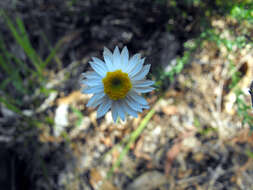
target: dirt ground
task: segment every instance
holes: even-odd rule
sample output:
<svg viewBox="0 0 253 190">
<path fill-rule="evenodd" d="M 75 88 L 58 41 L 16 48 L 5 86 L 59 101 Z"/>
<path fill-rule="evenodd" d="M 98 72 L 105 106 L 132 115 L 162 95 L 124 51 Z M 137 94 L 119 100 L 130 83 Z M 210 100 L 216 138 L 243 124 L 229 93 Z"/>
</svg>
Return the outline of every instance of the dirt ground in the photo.
<svg viewBox="0 0 253 190">
<path fill-rule="evenodd" d="M 36 104 L 29 103 L 23 109 L 28 116 L 23 118 L 11 113 L 1 105 L 0 116 L 0 159 L 0 171 L 4 172 L 0 180 L 0 190 L 30 190 L 69 190 L 176 190 L 253 190 L 253 136 L 249 129 L 251 126 L 242 124 L 242 119 L 238 115 L 235 103 L 235 92 L 228 88 L 230 81 L 228 57 L 235 62 L 237 67 L 243 74 L 237 86 L 243 91 L 242 97 L 249 106 L 251 101 L 247 89 L 253 77 L 253 50 L 250 45 L 241 50 L 235 49 L 228 53 L 224 47 L 218 47 L 215 43 L 207 41 L 191 55 L 191 59 L 180 74 L 176 75 L 174 81 L 163 79 L 161 88 L 156 90 L 145 96 L 155 112 L 151 119 L 136 141 L 132 144 L 128 153 L 109 178 L 107 174 L 118 159 L 131 134 L 136 130 L 145 117 L 149 110 L 144 111 L 138 118 L 128 118 L 126 122 L 113 123 L 110 113 L 97 121 L 96 110 L 85 106 L 91 96 L 80 93 L 80 79 L 81 73 L 89 70 L 88 62 L 92 56 L 101 58 L 104 45 L 112 50 L 117 44 L 121 48 L 126 45 L 132 55 L 139 52 L 146 58 L 146 64 L 152 64 L 150 78 L 157 81 L 159 67 L 168 72 L 178 57 L 182 56 L 185 50 L 183 44 L 193 39 L 201 32 L 198 22 L 198 9 L 178 6 L 189 14 L 187 19 L 182 17 L 174 10 L 163 4 L 149 0 L 118 1 L 106 0 L 68 1 L 37 1 L 27 0 L 23 1 L 2 1 L 0 5 L 11 18 L 20 17 L 24 22 L 33 46 L 41 57 L 45 57 L 59 41 L 61 46 L 54 61 L 48 65 L 45 75 L 49 78 L 44 87 L 54 89 L 47 97 L 42 95 Z M 8 44 L 8 48 L 23 60 L 27 60 L 26 55 L 14 41 L 1 17 L 1 32 Z M 223 17 L 212 19 L 209 24 L 216 30 L 220 31 L 229 38 L 234 38 L 226 33 L 234 23 Z M 29 121 L 35 118 L 40 121 L 36 127 Z M 168 24 L 173 25 L 172 29 L 168 30 Z M 0 74 L 1 81 L 6 76 Z M 252 110 L 248 114 L 253 117 Z"/>
</svg>

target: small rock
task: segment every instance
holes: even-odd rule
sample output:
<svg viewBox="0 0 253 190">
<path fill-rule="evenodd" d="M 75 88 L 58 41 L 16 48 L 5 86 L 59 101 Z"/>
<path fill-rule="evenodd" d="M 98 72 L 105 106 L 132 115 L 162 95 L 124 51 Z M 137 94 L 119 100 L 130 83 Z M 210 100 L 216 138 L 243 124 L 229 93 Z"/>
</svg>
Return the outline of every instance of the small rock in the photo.
<svg viewBox="0 0 253 190">
<path fill-rule="evenodd" d="M 158 126 L 153 130 L 153 134 L 156 135 L 160 135 L 161 131 L 161 127 L 159 126 Z"/>
<path fill-rule="evenodd" d="M 54 129 L 54 134 L 56 137 L 60 136 L 61 132 L 63 131 L 66 126 L 68 126 L 68 109 L 69 105 L 67 104 L 61 104 L 61 106 L 60 104 L 56 110 L 55 118 L 54 120 L 55 124 Z"/>
<path fill-rule="evenodd" d="M 81 125 L 76 127 L 71 131 L 70 135 L 72 138 L 78 136 L 79 133 L 84 130 L 88 129 L 89 125 L 90 127 L 91 121 L 89 118 L 89 117 L 86 116 L 82 118 L 82 120 Z"/>
<path fill-rule="evenodd" d="M 149 190 L 157 188 L 166 183 L 167 181 L 166 177 L 161 173 L 157 171 L 151 171 L 143 174 L 136 179 L 129 185 L 128 184 L 127 190 Z"/>
<path fill-rule="evenodd" d="M 185 138 L 183 141 L 183 144 L 184 148 L 189 149 L 187 148 L 192 149 L 194 149 L 192 148 L 197 147 L 201 144 L 200 143 L 196 138 L 197 137 L 192 136 L 192 137 Z"/>
</svg>

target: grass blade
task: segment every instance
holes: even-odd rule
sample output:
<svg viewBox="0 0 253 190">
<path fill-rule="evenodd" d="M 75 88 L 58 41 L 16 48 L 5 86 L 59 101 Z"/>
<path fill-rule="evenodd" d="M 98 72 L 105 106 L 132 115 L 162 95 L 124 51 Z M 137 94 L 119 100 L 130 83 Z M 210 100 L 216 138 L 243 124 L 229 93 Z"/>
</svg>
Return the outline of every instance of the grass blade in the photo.
<svg viewBox="0 0 253 190">
<path fill-rule="evenodd" d="M 42 78 L 43 80 L 42 67 L 42 63 L 41 59 L 31 45 L 30 41 L 28 38 L 28 36 L 23 23 L 21 19 L 19 18 L 16 19 L 16 22 L 19 30 L 17 30 L 10 18 L 3 12 L 5 11 L 1 11 L 0 13 L 4 18 L 6 22 L 6 23 L 10 30 L 14 38 L 20 46 L 21 46 L 35 68 L 41 80 Z"/>
<path fill-rule="evenodd" d="M 62 47 L 64 40 L 59 40 L 56 44 L 54 48 L 52 48 L 49 42 L 44 34 L 42 32 L 42 36 L 44 40 L 47 44 L 50 50 L 50 53 L 43 63 L 42 66 L 43 69 L 47 66 L 49 62 L 51 62 L 52 59 L 55 59 L 56 62 L 60 67 L 62 64 L 60 60 L 56 55 L 59 49 Z"/>
<path fill-rule="evenodd" d="M 155 112 L 155 108 L 151 109 L 142 121 L 138 127 L 131 135 L 127 144 L 124 148 L 122 152 L 120 153 L 119 157 L 116 162 L 115 162 L 110 170 L 107 174 L 107 178 L 110 178 L 115 170 L 115 169 L 119 167 L 123 159 L 129 151 L 132 145 L 140 135 L 142 131 L 143 131 L 147 124 L 154 114 Z"/>
<path fill-rule="evenodd" d="M 8 103 L 10 102 L 2 97 L 0 97 L 0 102 L 2 102 L 7 108 L 16 113 L 21 114 L 22 114 L 22 112 L 19 108 L 14 105 L 10 103 Z"/>
</svg>

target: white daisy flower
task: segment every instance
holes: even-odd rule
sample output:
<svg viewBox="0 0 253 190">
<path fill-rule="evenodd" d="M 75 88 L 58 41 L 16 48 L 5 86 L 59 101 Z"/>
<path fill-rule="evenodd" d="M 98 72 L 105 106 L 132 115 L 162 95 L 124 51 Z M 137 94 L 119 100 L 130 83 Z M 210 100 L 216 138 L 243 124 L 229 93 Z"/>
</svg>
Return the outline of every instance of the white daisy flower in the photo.
<svg viewBox="0 0 253 190">
<path fill-rule="evenodd" d="M 93 61 L 89 62 L 91 67 L 94 71 L 83 73 L 83 79 L 81 83 L 87 86 L 82 90 L 82 93 L 94 94 L 87 104 L 88 107 L 98 107 L 97 114 L 97 118 L 104 116 L 111 108 L 111 111 L 114 122 L 115 122 L 119 116 L 123 121 L 124 121 L 127 114 L 137 117 L 138 116 L 138 112 L 142 112 L 142 109 L 149 109 L 148 103 L 139 93 L 146 93 L 151 91 L 155 88 L 151 87 L 155 82 L 145 78 L 148 73 L 150 69 L 151 64 L 144 65 L 145 58 L 141 58 L 141 54 L 136 54 L 129 59 L 129 55 L 127 47 L 124 47 L 121 54 L 117 45 L 113 53 L 105 47 L 103 54 L 104 58 L 104 61 L 94 57 L 92 59 Z"/>
</svg>

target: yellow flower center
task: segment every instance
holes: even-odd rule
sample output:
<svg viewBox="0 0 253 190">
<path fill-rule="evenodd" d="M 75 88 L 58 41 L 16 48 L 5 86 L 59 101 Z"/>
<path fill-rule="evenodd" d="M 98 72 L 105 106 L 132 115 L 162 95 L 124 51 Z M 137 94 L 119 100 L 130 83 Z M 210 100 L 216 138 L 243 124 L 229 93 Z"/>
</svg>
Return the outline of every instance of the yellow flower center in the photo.
<svg viewBox="0 0 253 190">
<path fill-rule="evenodd" d="M 132 87 L 132 85 L 127 73 L 125 73 L 120 70 L 118 70 L 111 72 L 107 72 L 106 77 L 102 79 L 104 86 L 104 93 L 108 95 L 110 99 L 115 100 L 124 99 L 127 94 Z"/>
</svg>

